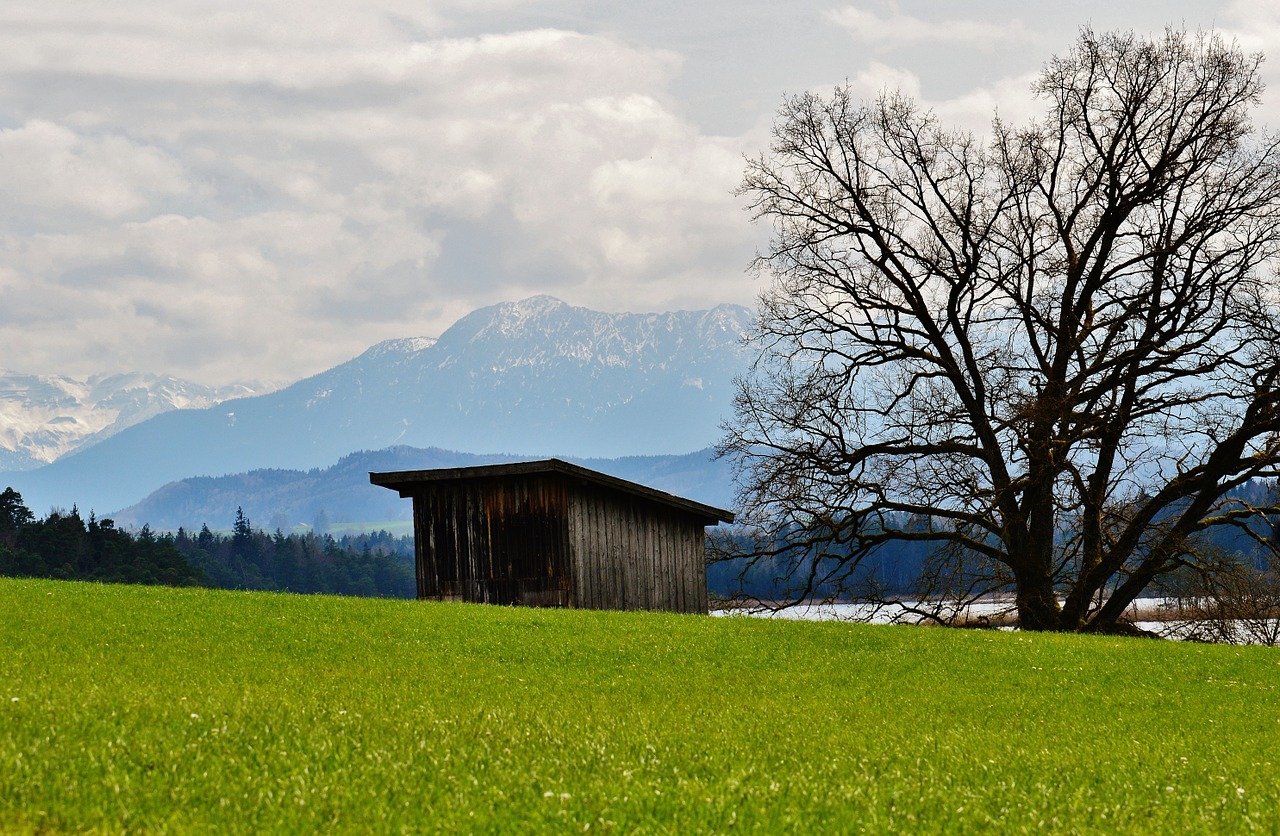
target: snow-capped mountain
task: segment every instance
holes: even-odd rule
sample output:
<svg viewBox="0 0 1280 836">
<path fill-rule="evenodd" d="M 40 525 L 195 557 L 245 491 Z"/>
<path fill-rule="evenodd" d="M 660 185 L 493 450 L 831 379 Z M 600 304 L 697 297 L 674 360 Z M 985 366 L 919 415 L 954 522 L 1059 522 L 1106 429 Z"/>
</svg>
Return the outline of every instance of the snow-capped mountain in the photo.
<svg viewBox="0 0 1280 836">
<path fill-rule="evenodd" d="M 741 339 L 752 317 L 747 309 L 726 304 L 710 310 L 653 314 L 601 313 L 543 296 L 481 309 L 455 323 L 436 341 L 395 340 L 378 344 L 356 359 L 278 393 L 277 402 L 288 403 L 314 427 L 326 426 L 326 434 L 345 434 L 348 427 L 360 427 L 361 437 L 380 447 L 400 443 L 476 452 L 563 452 L 586 457 L 686 452 L 713 444 L 731 401 L 732 378 L 746 367 Z"/>
<path fill-rule="evenodd" d="M 204 409 L 229 398 L 251 395 L 253 391 L 243 386 L 211 388 L 170 377 L 145 374 L 100 375 L 81 380 L 63 376 L 22 374 L 0 370 L 0 470 L 24 470 L 46 464 L 72 451 L 97 443 L 127 428 L 172 409 Z"/>
<path fill-rule="evenodd" d="M 266 468 L 305 469 L 326 466 L 351 452 L 401 445 L 466 452 L 613 458 L 636 455 L 686 453 L 714 444 L 731 409 L 733 380 L 750 362 L 741 340 L 753 316 L 745 307 L 724 305 L 708 310 L 650 314 L 606 313 L 576 307 L 546 296 L 479 309 L 456 323 L 437 339 L 398 339 L 377 344 L 353 360 L 271 394 L 225 402 L 209 409 L 169 411 L 37 470 L 6 476 L 37 510 L 49 503 L 112 511 L 130 505 L 167 482 L 194 476 L 214 476 Z"/>
</svg>

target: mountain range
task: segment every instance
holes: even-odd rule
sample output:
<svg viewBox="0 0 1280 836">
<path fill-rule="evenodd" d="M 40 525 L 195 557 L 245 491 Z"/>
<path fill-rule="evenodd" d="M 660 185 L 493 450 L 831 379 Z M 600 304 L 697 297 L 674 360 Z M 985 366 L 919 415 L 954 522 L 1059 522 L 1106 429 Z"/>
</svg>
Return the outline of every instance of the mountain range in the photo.
<svg viewBox="0 0 1280 836">
<path fill-rule="evenodd" d="M 479 309 L 455 323 L 435 340 L 420 337 L 382 342 L 350 361 L 272 393 L 236 399 L 199 409 L 175 409 L 137 423 L 35 470 L 0 473 L 0 483 L 14 485 L 36 512 L 56 506 L 110 513 L 132 506 L 168 482 L 272 469 L 305 470 L 328 467 L 352 452 L 402 446 L 514 457 L 612 458 L 690 453 L 714 444 L 731 409 L 734 378 L 750 363 L 742 338 L 753 316 L 744 306 L 723 305 L 707 310 L 645 314 L 597 312 L 543 296 Z"/>
<path fill-rule="evenodd" d="M 158 530 L 174 530 L 183 525 L 192 531 L 204 523 L 215 529 L 230 528 L 239 509 L 259 528 L 288 530 L 299 523 L 312 524 L 320 518 L 335 525 L 412 519 L 412 503 L 391 490 L 370 484 L 368 472 L 476 466 L 532 458 L 528 456 L 462 453 L 454 451 L 397 446 L 385 449 L 348 454 L 331 467 L 306 470 L 266 469 L 219 477 L 195 477 L 169 483 L 136 504 L 113 515 L 117 525 L 136 528 L 146 524 Z M 710 449 L 681 455 L 624 457 L 607 459 L 573 458 L 576 464 L 725 509 L 733 503 L 731 465 L 727 460 L 714 458 Z"/>
<path fill-rule="evenodd" d="M 208 408 L 226 400 L 255 394 L 248 386 L 208 387 L 167 376 L 148 374 L 97 375 L 83 380 L 64 376 L 23 374 L 0 369 L 0 470 L 25 470 L 43 466 L 75 450 L 85 448 L 152 417 L 171 410 Z"/>
</svg>

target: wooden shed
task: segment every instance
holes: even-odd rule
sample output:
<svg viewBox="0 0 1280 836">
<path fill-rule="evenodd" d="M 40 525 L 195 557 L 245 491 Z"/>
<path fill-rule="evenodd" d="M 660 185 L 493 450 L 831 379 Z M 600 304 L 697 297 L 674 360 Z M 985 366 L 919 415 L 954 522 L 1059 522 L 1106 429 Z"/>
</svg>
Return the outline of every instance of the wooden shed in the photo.
<svg viewBox="0 0 1280 836">
<path fill-rule="evenodd" d="M 555 459 L 500 465 L 369 474 L 371 482 L 413 499 L 418 598 L 519 605 L 604 609 L 641 609 L 706 614 L 705 527 L 734 520 L 732 513 Z"/>
</svg>

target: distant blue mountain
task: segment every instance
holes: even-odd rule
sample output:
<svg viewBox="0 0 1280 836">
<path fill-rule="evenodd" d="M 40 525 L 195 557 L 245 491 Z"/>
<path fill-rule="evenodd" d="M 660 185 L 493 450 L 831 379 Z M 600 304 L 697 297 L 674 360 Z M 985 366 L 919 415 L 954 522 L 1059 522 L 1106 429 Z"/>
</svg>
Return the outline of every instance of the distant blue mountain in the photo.
<svg viewBox="0 0 1280 836">
<path fill-rule="evenodd" d="M 412 503 L 391 490 L 370 484 L 368 472 L 476 466 L 532 458 L 528 456 L 485 455 L 398 446 L 384 450 L 350 454 L 329 468 L 309 470 L 258 470 L 229 476 L 189 478 L 165 485 L 142 501 L 114 515 L 117 525 L 138 527 L 146 523 L 157 529 L 173 530 L 181 526 L 194 530 L 204 523 L 213 528 L 230 528 L 239 507 L 255 526 L 269 529 L 313 522 L 322 515 L 332 523 L 411 520 Z M 714 460 L 710 449 L 682 455 L 629 457 L 614 459 L 572 459 L 576 464 L 725 509 L 732 504 L 731 469 L 727 460 Z"/>
<path fill-rule="evenodd" d="M 109 513 L 135 504 L 170 481 L 276 468 L 302 470 L 326 466 L 354 450 L 375 450 L 397 445 L 510 455 L 613 458 L 698 451 L 714 443 L 731 408 L 733 379 L 750 362 L 740 340 L 753 315 L 744 307 L 724 305 L 708 310 L 651 314 L 605 313 L 574 307 L 546 296 L 479 309 L 456 323 L 437 339 L 398 339 L 378 344 L 353 360 L 271 394 L 224 402 L 213 408 L 167 412 L 36 470 L 0 475 L 0 483 L 14 486 L 38 514 L 55 505 Z"/>
</svg>

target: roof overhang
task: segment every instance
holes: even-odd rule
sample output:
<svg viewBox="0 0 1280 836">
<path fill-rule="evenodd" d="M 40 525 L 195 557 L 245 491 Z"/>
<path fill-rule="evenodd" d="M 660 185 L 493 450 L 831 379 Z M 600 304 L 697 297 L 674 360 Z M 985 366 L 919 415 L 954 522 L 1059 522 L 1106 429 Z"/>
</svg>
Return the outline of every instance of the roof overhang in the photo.
<svg viewBox="0 0 1280 836">
<path fill-rule="evenodd" d="M 483 480 L 514 476 L 558 474 L 581 483 L 597 486 L 643 498 L 666 506 L 684 511 L 701 519 L 704 525 L 716 525 L 722 522 L 731 523 L 735 518 L 731 512 L 553 458 L 542 460 L 470 467 L 388 472 L 370 472 L 370 483 L 400 492 L 400 497 L 413 497 L 423 485 L 449 482 Z"/>
</svg>

